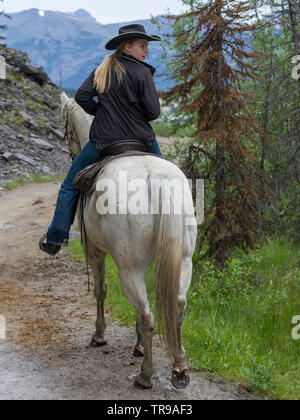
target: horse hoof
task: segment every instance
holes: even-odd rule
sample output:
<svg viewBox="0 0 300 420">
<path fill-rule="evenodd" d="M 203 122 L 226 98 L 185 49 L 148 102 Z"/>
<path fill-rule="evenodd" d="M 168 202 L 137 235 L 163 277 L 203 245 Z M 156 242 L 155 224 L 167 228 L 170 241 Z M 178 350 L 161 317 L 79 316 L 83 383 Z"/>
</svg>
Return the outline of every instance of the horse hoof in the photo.
<svg viewBox="0 0 300 420">
<path fill-rule="evenodd" d="M 142 346 L 138 347 L 135 347 L 134 351 L 133 352 L 133 356 L 138 357 L 143 357 L 144 355 L 144 350 Z"/>
<path fill-rule="evenodd" d="M 146 380 L 140 375 L 138 375 L 135 380 L 134 382 L 134 386 L 139 389 L 151 389 L 153 385 L 152 383 Z"/>
<path fill-rule="evenodd" d="M 178 389 L 183 389 L 187 387 L 190 382 L 190 378 L 187 372 L 187 371 L 183 370 L 185 371 L 179 372 L 173 371 L 172 375 L 171 382 L 174 387 Z"/>
<path fill-rule="evenodd" d="M 92 338 L 90 345 L 90 347 L 96 348 L 97 347 L 105 346 L 107 343 L 107 342 L 104 338 L 98 339 Z"/>
</svg>

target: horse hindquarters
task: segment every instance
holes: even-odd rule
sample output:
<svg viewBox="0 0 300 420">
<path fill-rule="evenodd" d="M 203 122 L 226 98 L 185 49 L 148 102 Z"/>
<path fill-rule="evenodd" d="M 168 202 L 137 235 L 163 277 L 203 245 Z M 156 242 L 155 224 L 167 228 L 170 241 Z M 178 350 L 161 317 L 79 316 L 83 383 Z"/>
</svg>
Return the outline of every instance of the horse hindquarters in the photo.
<svg viewBox="0 0 300 420">
<path fill-rule="evenodd" d="M 185 312 L 186 292 L 190 284 L 191 272 L 191 258 L 194 250 L 196 226 L 191 228 L 185 225 L 187 215 L 183 214 L 135 214 L 129 211 L 124 214 L 123 209 L 135 202 L 137 195 L 136 191 L 129 188 L 130 183 L 138 178 L 144 180 L 144 184 L 149 186 L 153 180 L 178 179 L 182 182 L 186 182 L 184 175 L 175 167 L 169 163 L 155 157 L 124 157 L 109 164 L 101 175 L 101 180 L 110 180 L 112 185 L 117 187 L 107 189 L 106 195 L 99 189 L 92 193 L 86 207 L 86 231 L 91 242 L 98 248 L 110 254 L 118 266 L 122 286 L 126 296 L 135 309 L 139 321 L 138 342 L 143 344 L 144 350 L 144 357 L 141 373 L 136 379 L 135 384 L 147 388 L 151 387 L 151 378 L 153 373 L 152 354 L 153 318 L 149 307 L 144 279 L 144 274 L 147 267 L 157 256 L 157 286 L 158 307 L 161 330 L 165 331 L 167 343 L 174 357 L 173 371 L 179 376 L 179 386 L 182 382 L 180 375 L 185 372 L 185 356 L 181 340 L 181 328 Z M 103 196 L 111 203 L 117 203 L 116 213 L 108 212 L 99 217 L 99 211 L 98 200 L 103 203 Z M 116 193 L 119 189 L 120 178 L 119 174 L 127 171 L 128 193 L 116 198 Z M 140 188 L 137 203 L 149 202 L 149 190 L 152 198 L 152 190 Z M 189 202 L 189 210 L 188 215 L 193 215 L 193 206 L 190 190 L 183 192 L 183 203 Z M 153 202 L 153 208 L 159 210 L 160 206 Z M 177 194 L 171 194 L 174 202 Z M 168 197 L 161 197 L 165 202 Z"/>
</svg>

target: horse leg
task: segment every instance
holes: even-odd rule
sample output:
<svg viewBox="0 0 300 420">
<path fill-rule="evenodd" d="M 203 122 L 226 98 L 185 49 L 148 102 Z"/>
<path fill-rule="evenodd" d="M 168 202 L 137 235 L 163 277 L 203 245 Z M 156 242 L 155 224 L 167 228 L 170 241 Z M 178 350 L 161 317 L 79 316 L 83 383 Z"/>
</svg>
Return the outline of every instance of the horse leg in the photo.
<svg viewBox="0 0 300 420">
<path fill-rule="evenodd" d="M 94 347 L 104 346 L 107 342 L 104 337 L 104 332 L 106 327 L 104 311 L 104 304 L 107 292 L 107 285 L 104 280 L 105 274 L 105 265 L 103 261 L 103 265 L 96 270 L 94 272 L 95 283 L 94 288 L 94 292 L 97 303 L 97 313 L 96 326 L 96 330 L 92 337 L 91 346 Z"/>
<path fill-rule="evenodd" d="M 104 304 L 107 292 L 107 285 L 105 282 L 105 254 L 101 251 L 94 247 L 89 243 L 88 248 L 88 260 L 92 270 L 94 279 L 94 294 L 96 299 L 97 305 L 97 309 L 96 330 L 92 337 L 90 347 L 97 347 L 105 345 L 106 341 L 104 337 L 104 333 L 106 326 L 105 321 L 104 308 Z"/>
<path fill-rule="evenodd" d="M 182 325 L 184 320 L 186 307 L 186 295 L 191 281 L 192 271 L 192 262 L 191 258 L 184 258 L 182 262 L 182 266 L 180 279 L 179 290 L 177 301 L 178 312 L 177 317 L 177 341 L 178 345 L 173 355 L 174 359 L 171 383 L 177 388 L 185 388 L 189 383 L 189 371 L 186 362 L 186 357 L 185 350 L 182 344 Z"/>
<path fill-rule="evenodd" d="M 136 328 L 137 338 L 137 342 L 134 349 L 133 354 L 136 357 L 143 357 L 144 355 L 144 348 L 142 344 L 142 327 L 141 329 L 142 322 L 140 317 L 138 313 L 136 315 Z"/>
<path fill-rule="evenodd" d="M 123 289 L 126 296 L 135 309 L 137 314 L 139 335 L 144 348 L 144 357 L 141 368 L 141 373 L 136 378 L 134 384 L 137 387 L 148 389 L 152 387 L 151 379 L 153 374 L 152 349 L 152 339 L 154 332 L 154 320 L 148 304 L 147 293 L 144 281 L 144 270 L 124 270 L 120 269 L 120 276 Z"/>
</svg>

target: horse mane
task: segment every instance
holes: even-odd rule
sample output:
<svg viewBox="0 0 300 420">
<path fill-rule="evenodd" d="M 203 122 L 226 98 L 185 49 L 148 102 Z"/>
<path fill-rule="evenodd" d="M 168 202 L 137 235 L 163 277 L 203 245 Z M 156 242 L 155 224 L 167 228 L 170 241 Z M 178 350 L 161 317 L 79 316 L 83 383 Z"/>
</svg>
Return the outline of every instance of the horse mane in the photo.
<svg viewBox="0 0 300 420">
<path fill-rule="evenodd" d="M 82 107 L 78 105 L 76 101 L 73 99 L 69 99 L 69 106 L 68 111 L 69 109 L 69 115 L 70 121 L 78 119 L 80 120 L 82 124 L 90 125 L 93 119 L 93 117 L 85 112 L 82 108 Z"/>
<path fill-rule="evenodd" d="M 66 126 L 66 137 L 68 140 L 68 144 L 72 153 L 72 143 L 79 145 L 81 150 L 86 143 L 87 143 L 89 134 L 90 127 L 94 117 L 86 113 L 80 105 L 72 98 L 68 98 L 65 92 L 62 92 L 61 97 L 61 112 L 63 112 L 65 108 L 67 109 L 65 122 Z M 77 155 L 80 150 L 76 151 L 73 155 Z M 74 122 L 80 121 L 79 125 Z"/>
<path fill-rule="evenodd" d="M 81 123 L 90 125 L 94 117 L 86 113 L 80 105 L 72 98 L 68 98 L 68 97 L 65 92 L 62 92 L 61 97 L 61 101 L 62 105 L 61 109 L 62 113 L 67 105 L 68 111 L 68 115 L 70 119 L 70 121 L 73 121 L 77 119 L 77 118 L 81 120 Z"/>
</svg>

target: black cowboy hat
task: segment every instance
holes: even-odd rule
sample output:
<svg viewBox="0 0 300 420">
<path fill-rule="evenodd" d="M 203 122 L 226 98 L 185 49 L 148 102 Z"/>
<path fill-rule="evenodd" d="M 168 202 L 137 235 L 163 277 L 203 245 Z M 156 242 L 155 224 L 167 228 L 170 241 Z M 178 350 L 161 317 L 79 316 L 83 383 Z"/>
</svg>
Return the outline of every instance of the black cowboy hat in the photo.
<svg viewBox="0 0 300 420">
<path fill-rule="evenodd" d="M 113 50 L 117 49 L 121 42 L 132 39 L 136 38 L 137 39 L 145 39 L 151 41 L 161 41 L 160 37 L 156 35 L 149 35 L 147 34 L 143 25 L 135 24 L 130 25 L 124 26 L 119 29 L 119 35 L 113 38 L 106 44 L 105 48 L 108 50 Z"/>
</svg>

